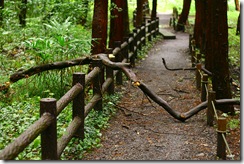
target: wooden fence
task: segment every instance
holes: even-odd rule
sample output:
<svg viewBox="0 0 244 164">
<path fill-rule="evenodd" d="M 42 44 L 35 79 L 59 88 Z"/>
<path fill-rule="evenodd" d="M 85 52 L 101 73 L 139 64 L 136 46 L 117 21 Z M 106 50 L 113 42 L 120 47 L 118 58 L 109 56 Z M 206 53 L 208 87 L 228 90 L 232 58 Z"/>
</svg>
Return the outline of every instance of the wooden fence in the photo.
<svg viewBox="0 0 244 164">
<path fill-rule="evenodd" d="M 217 125 L 217 146 L 216 155 L 221 159 L 225 160 L 227 159 L 226 150 L 227 148 L 229 158 L 233 160 L 233 156 L 226 140 L 227 124 L 227 120 L 226 118 L 221 116 L 219 117 L 217 113 L 216 105 L 221 103 L 221 104 L 225 104 L 225 100 L 224 99 L 220 100 L 216 100 L 215 97 L 215 90 L 214 92 L 209 82 L 209 77 L 213 76 L 212 75 L 212 73 L 204 68 L 203 66 L 202 68 L 201 58 L 202 54 L 197 50 L 196 51 L 195 42 L 191 35 L 189 37 L 189 43 L 190 53 L 191 55 L 192 67 L 196 67 L 196 73 L 195 71 L 196 79 L 196 86 L 201 92 L 201 100 L 202 102 L 207 101 L 207 109 L 206 113 L 207 117 L 207 125 L 212 126 L 214 125 L 214 120 L 216 121 Z M 226 104 L 228 104 L 227 101 Z M 241 104 L 236 104 L 239 105 Z"/>
<path fill-rule="evenodd" d="M 103 64 L 101 59 L 95 59 L 91 62 L 93 69 L 89 74 L 79 73 L 73 73 L 73 87 L 62 97 L 58 101 L 53 98 L 44 98 L 40 100 L 40 118 L 30 126 L 17 138 L 0 152 L 0 160 L 8 160 L 13 159 L 40 135 L 41 135 L 41 160 L 58 160 L 66 146 L 73 137 L 77 137 L 84 140 L 84 119 L 92 109 L 98 110 L 102 110 L 102 96 L 106 91 L 110 94 L 114 94 L 114 80 L 118 84 L 122 84 L 122 70 L 115 70 L 112 68 Z M 143 23 L 141 27 L 134 29 L 132 33 L 126 38 L 124 42 L 120 41 L 116 42 L 116 48 L 113 49 L 110 55 L 115 57 L 115 62 L 129 62 L 133 67 L 135 64 L 135 60 L 137 57 L 137 51 L 141 49 L 143 45 L 144 45 L 159 33 L 159 17 L 154 20 L 149 20 Z M 69 103 L 72 103 L 72 121 L 67 128 L 65 133 L 61 138 L 57 138 L 57 117 Z M 93 96 L 85 106 L 85 95 L 84 91 L 87 84 L 93 83 Z"/>
</svg>

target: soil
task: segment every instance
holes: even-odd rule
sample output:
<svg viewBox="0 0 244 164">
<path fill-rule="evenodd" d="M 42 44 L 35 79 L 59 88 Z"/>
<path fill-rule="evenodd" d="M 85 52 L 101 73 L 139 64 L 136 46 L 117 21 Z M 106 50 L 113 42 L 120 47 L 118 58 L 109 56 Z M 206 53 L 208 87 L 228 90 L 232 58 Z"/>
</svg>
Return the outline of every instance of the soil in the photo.
<svg viewBox="0 0 244 164">
<path fill-rule="evenodd" d="M 217 140 L 217 136 L 216 127 L 207 126 L 206 119 L 206 109 L 200 112 L 184 122 L 181 122 L 175 119 L 161 107 L 145 96 L 141 90 L 131 85 L 130 81 L 126 81 L 120 89 L 123 93 L 123 98 L 117 106 L 119 110 L 116 114 L 110 121 L 110 127 L 102 132 L 102 139 L 101 143 L 103 146 L 85 154 L 83 160 L 216 160 Z M 148 53 L 145 59 L 135 65 L 137 66 L 132 69 L 140 79 L 152 89 L 155 93 L 168 102 L 173 109 L 180 112 L 185 112 L 201 103 L 200 98 L 200 91 L 196 90 L 195 79 L 195 71 L 191 70 L 170 71 L 166 70 L 162 62 L 164 57 L 169 68 L 190 68 L 191 66 L 188 44 L 189 40 L 189 34 L 182 32 L 174 32 L 168 24 L 171 15 L 159 14 L 161 27 L 175 33 L 176 39 L 158 41 Z M 240 160 L 240 129 L 238 128 L 228 134 L 227 138 L 235 160 Z"/>
</svg>

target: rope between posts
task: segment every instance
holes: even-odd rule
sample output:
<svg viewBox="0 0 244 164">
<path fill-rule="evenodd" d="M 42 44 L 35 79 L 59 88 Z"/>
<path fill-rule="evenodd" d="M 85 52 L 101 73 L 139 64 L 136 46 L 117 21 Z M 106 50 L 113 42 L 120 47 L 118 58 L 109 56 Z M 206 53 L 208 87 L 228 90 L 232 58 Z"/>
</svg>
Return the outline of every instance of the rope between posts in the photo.
<svg viewBox="0 0 244 164">
<path fill-rule="evenodd" d="M 229 153 L 229 155 L 232 159 L 233 160 L 234 160 L 233 156 L 231 152 L 228 144 L 225 136 L 223 132 L 222 135 L 222 136 L 226 146 Z"/>
<path fill-rule="evenodd" d="M 215 106 L 215 105 L 213 101 L 211 101 L 214 111 L 216 118 L 217 120 L 218 118 L 217 112 Z"/>
<path fill-rule="evenodd" d="M 206 96 L 208 97 L 208 88 L 207 84 L 204 84 L 206 92 Z"/>
</svg>

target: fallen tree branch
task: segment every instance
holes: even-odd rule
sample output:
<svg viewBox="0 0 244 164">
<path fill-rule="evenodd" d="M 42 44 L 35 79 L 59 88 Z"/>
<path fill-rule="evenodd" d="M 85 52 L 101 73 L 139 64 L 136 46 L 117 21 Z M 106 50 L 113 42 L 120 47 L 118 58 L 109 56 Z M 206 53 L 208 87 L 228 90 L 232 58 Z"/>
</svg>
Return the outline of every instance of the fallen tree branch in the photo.
<svg viewBox="0 0 244 164">
<path fill-rule="evenodd" d="M 27 78 L 33 75 L 46 71 L 57 69 L 62 69 L 74 66 L 81 65 L 90 64 L 92 60 L 96 58 L 100 58 L 102 60 L 103 64 L 113 68 L 115 69 L 119 69 L 122 67 L 128 66 L 131 64 L 127 63 L 115 62 L 110 61 L 106 54 L 100 54 L 96 55 L 87 57 L 65 61 L 57 62 L 46 64 L 36 66 L 29 68 L 31 69 L 19 71 L 15 73 L 10 76 L 10 82 L 13 83 L 24 78 Z"/>
<path fill-rule="evenodd" d="M 61 69 L 74 66 L 79 65 L 89 64 L 90 63 L 92 59 L 89 57 L 85 57 L 83 58 L 77 59 L 66 61 L 50 63 L 51 64 L 45 64 L 32 67 L 31 68 L 27 70 L 19 71 L 15 73 L 10 76 L 10 82 L 12 83 L 16 82 L 21 79 L 30 77 L 31 76 L 45 71 L 57 69 Z"/>
<path fill-rule="evenodd" d="M 167 67 L 166 62 L 164 58 L 162 58 L 162 61 L 166 69 L 171 71 L 184 70 L 195 70 L 196 68 L 195 67 L 189 68 L 168 68 L 168 65 Z"/>
<path fill-rule="evenodd" d="M 195 107 L 184 113 L 180 113 L 172 109 L 166 101 L 164 100 L 151 90 L 150 90 L 148 86 L 142 82 L 137 80 L 136 75 L 130 69 L 126 68 L 122 68 L 123 71 L 127 77 L 131 79 L 133 85 L 138 87 L 139 88 L 149 97 L 156 103 L 165 109 L 170 115 L 179 120 L 183 122 L 196 114 L 207 107 L 207 101 L 203 102 Z M 226 99 L 222 99 L 220 100 L 216 100 L 216 105 L 223 104 L 236 105 L 240 105 L 240 100 Z"/>
</svg>

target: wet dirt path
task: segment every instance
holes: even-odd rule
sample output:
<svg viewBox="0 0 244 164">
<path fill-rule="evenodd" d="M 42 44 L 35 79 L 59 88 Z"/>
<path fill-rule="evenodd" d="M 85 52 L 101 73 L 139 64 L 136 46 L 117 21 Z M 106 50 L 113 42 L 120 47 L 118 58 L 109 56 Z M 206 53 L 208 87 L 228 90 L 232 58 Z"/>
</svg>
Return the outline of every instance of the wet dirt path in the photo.
<svg viewBox="0 0 244 164">
<path fill-rule="evenodd" d="M 122 87 L 124 97 L 118 106 L 118 112 L 110 121 L 110 127 L 102 132 L 102 144 L 103 146 L 85 155 L 83 160 L 214 160 L 216 149 L 216 134 L 215 129 L 206 125 L 206 117 L 205 110 L 192 117 L 184 122 L 180 122 L 168 114 L 164 109 L 153 102 L 144 95 L 140 89 L 133 87 L 128 80 Z M 162 61 L 164 57 L 169 68 L 191 67 L 190 58 L 188 50 L 188 41 L 189 37 L 187 33 L 177 32 L 175 40 L 162 40 L 157 42 L 149 52 L 146 59 L 137 64 L 133 70 L 141 81 L 149 86 L 152 90 L 169 103 L 172 108 L 183 113 L 187 111 L 200 103 L 200 93 L 196 90 L 194 78 L 194 71 L 169 71 L 164 68 Z M 159 14 L 161 27 L 171 30 L 168 26 L 169 16 Z"/>
</svg>

